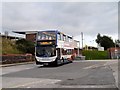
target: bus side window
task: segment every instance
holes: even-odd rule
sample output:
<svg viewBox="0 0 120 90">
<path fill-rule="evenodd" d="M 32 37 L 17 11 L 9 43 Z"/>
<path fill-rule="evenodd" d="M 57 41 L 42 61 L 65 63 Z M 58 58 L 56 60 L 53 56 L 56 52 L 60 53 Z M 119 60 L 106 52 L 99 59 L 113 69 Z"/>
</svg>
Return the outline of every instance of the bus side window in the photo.
<svg viewBox="0 0 120 90">
<path fill-rule="evenodd" d="M 62 54 L 65 55 L 65 51 L 66 50 L 62 49 Z"/>
<path fill-rule="evenodd" d="M 61 40 L 61 37 L 59 33 L 57 34 L 58 40 Z"/>
<path fill-rule="evenodd" d="M 72 54 L 72 50 L 70 49 L 67 50 L 67 55 L 71 55 Z"/>
<path fill-rule="evenodd" d="M 62 55 L 64 55 L 64 49 L 62 49 Z"/>
<path fill-rule="evenodd" d="M 66 41 L 66 37 L 67 36 L 63 35 L 63 41 Z"/>
<path fill-rule="evenodd" d="M 66 36 L 66 40 L 68 43 L 68 36 Z"/>
<path fill-rule="evenodd" d="M 63 34 L 60 34 L 61 38 L 62 42 L 63 40 Z"/>
</svg>

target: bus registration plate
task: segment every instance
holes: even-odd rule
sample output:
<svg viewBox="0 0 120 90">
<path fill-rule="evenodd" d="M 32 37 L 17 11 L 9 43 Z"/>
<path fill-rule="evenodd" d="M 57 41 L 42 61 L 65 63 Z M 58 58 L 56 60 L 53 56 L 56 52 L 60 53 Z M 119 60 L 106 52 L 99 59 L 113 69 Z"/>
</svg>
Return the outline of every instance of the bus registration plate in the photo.
<svg viewBox="0 0 120 90">
<path fill-rule="evenodd" d="M 44 65 L 50 65 L 48 63 L 44 63 Z"/>
</svg>

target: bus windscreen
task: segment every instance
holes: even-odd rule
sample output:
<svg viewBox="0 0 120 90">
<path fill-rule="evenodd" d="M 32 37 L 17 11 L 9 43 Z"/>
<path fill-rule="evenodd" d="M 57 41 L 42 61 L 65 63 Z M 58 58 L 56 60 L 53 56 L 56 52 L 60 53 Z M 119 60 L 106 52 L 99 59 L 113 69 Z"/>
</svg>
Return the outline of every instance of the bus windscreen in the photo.
<svg viewBox="0 0 120 90">
<path fill-rule="evenodd" d="M 36 47 L 36 56 L 41 57 L 51 57 L 56 56 L 56 52 L 55 47 L 50 46 L 44 47 L 40 46 L 42 47 Z"/>
<path fill-rule="evenodd" d="M 39 32 L 37 38 L 37 40 L 56 40 L 56 33 L 51 31 L 47 32 L 49 31 L 42 31 L 44 32 Z"/>
</svg>

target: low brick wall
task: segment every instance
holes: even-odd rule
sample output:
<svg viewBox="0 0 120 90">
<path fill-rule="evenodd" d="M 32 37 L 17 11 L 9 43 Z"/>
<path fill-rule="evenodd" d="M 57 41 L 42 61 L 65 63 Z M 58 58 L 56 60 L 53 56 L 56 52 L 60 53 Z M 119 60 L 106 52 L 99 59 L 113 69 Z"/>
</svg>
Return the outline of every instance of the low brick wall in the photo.
<svg viewBox="0 0 120 90">
<path fill-rule="evenodd" d="M 2 55 L 1 58 L 2 56 L 2 61 L 0 61 L 1 64 L 9 64 L 16 63 L 27 62 L 34 61 L 34 56 L 33 58 L 32 54 L 11 54 L 7 55 Z"/>
</svg>

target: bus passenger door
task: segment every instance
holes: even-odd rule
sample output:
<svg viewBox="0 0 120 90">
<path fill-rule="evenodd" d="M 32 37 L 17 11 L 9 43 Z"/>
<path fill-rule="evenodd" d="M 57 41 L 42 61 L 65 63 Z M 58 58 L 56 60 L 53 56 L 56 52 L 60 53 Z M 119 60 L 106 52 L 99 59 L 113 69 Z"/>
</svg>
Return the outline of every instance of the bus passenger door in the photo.
<svg viewBox="0 0 120 90">
<path fill-rule="evenodd" d="M 61 53 L 60 48 L 57 48 L 57 57 L 60 61 L 61 55 Z"/>
</svg>

